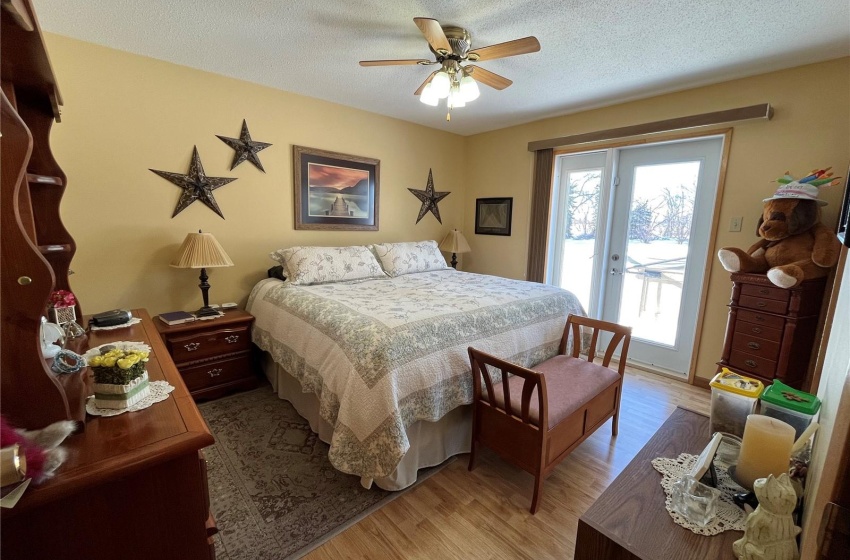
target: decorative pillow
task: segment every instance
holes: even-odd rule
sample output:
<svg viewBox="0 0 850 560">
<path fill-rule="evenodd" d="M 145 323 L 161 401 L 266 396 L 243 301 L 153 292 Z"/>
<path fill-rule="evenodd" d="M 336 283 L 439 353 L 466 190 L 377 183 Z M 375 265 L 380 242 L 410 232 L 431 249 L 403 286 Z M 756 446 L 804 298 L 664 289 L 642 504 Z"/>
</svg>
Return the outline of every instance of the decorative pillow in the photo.
<svg viewBox="0 0 850 560">
<path fill-rule="evenodd" d="M 297 246 L 272 252 L 269 256 L 282 264 L 289 282 L 294 285 L 305 285 L 386 277 L 373 253 L 366 246 L 336 247 L 309 247 Z"/>
<path fill-rule="evenodd" d="M 392 277 L 413 273 L 447 269 L 450 267 L 440 252 L 436 241 L 429 240 L 427 241 L 400 243 L 378 244 L 370 246 L 372 250 L 378 258 L 385 272 Z"/>
</svg>

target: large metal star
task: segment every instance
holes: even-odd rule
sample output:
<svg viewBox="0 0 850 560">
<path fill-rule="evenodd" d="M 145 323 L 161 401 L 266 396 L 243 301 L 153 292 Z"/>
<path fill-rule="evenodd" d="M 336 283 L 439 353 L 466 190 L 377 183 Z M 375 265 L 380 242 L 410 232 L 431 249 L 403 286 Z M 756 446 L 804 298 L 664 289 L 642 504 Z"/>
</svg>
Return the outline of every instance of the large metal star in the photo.
<svg viewBox="0 0 850 560">
<path fill-rule="evenodd" d="M 171 218 L 173 218 L 196 200 L 199 200 L 223 218 L 223 214 L 214 198 L 212 191 L 236 180 L 235 178 L 213 177 L 206 177 L 196 146 L 194 148 L 189 170 L 187 175 L 150 169 L 154 173 L 166 179 L 181 188 L 183 192 Z"/>
<path fill-rule="evenodd" d="M 265 173 L 257 153 L 273 144 L 268 143 L 252 141 L 246 122 L 243 118 L 242 129 L 238 139 L 217 135 L 218 138 L 235 150 L 234 158 L 231 166 L 231 170 L 246 160 L 254 164 L 257 168 Z"/>
<path fill-rule="evenodd" d="M 451 194 L 450 192 L 435 192 L 431 169 L 429 169 L 429 174 L 425 191 L 421 190 L 409 188 L 408 190 L 418 198 L 422 203 L 416 222 L 417 223 L 430 211 L 436 218 L 442 224 L 438 206 L 439 201 Z"/>
</svg>

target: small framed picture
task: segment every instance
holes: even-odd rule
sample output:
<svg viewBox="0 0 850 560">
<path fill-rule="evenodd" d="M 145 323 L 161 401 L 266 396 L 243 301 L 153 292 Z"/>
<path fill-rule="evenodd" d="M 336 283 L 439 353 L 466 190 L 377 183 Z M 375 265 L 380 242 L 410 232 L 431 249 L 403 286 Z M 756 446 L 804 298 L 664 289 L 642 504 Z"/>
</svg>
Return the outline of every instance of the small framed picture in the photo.
<svg viewBox="0 0 850 560">
<path fill-rule="evenodd" d="M 314 230 L 342 230 L 377 231 L 379 227 L 378 213 L 379 209 L 379 189 L 380 161 L 376 159 L 333 152 L 299 146 L 293 146 L 293 155 L 295 210 L 295 229 Z"/>
<path fill-rule="evenodd" d="M 511 236 L 512 198 L 482 198 L 476 199 L 476 207 L 475 230 L 475 234 Z"/>
</svg>

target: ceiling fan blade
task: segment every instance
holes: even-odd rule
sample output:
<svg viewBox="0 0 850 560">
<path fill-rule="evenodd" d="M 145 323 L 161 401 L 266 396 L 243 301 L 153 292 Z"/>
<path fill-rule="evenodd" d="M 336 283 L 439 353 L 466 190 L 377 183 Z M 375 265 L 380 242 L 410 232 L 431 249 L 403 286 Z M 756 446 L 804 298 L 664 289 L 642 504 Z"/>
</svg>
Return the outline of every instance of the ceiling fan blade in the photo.
<svg viewBox="0 0 850 560">
<path fill-rule="evenodd" d="M 536 37 L 531 36 L 524 38 L 493 45 L 474 50 L 467 54 L 470 61 L 481 61 L 490 60 L 531 53 L 540 51 L 540 44 Z"/>
<path fill-rule="evenodd" d="M 443 55 L 453 53 L 452 48 L 446 37 L 444 32 L 438 21 L 434 19 L 417 17 L 414 21 L 425 37 L 430 46 L 437 52 Z"/>
<path fill-rule="evenodd" d="M 502 90 L 512 85 L 512 81 L 504 77 L 476 66 L 472 65 L 464 67 L 469 75 L 477 81 L 498 90 Z"/>
<path fill-rule="evenodd" d="M 402 60 L 378 60 L 360 61 L 359 64 L 364 67 L 377 66 L 411 65 L 417 65 L 415 64 L 426 65 L 434 64 L 435 62 L 423 59 L 404 59 Z"/>
<path fill-rule="evenodd" d="M 437 71 L 433 71 L 413 94 L 417 96 L 421 94 L 427 84 L 429 84 L 432 80 Z"/>
</svg>

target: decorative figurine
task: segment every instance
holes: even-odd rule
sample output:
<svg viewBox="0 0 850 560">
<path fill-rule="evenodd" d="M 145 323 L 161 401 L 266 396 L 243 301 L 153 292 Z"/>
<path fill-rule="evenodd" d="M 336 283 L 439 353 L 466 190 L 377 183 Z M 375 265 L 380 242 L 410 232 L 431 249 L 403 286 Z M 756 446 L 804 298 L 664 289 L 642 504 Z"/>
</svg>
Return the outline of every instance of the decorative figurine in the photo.
<svg viewBox="0 0 850 560">
<path fill-rule="evenodd" d="M 429 174 L 425 190 L 408 188 L 408 190 L 418 198 L 422 204 L 416 221 L 417 225 L 421 219 L 430 211 L 435 216 L 439 223 L 442 223 L 439 211 L 438 204 L 442 199 L 448 196 L 451 192 L 436 192 L 434 188 L 434 183 L 431 169 L 429 169 Z"/>
<path fill-rule="evenodd" d="M 738 560 L 796 560 L 800 557 L 795 537 L 802 531 L 794 523 L 792 515 L 797 503 L 797 496 L 787 473 L 776 477 L 770 475 L 766 478 L 757 479 L 754 483 L 754 491 L 759 501 L 759 507 L 747 518 L 744 536 L 733 543 L 733 552 Z"/>
</svg>

